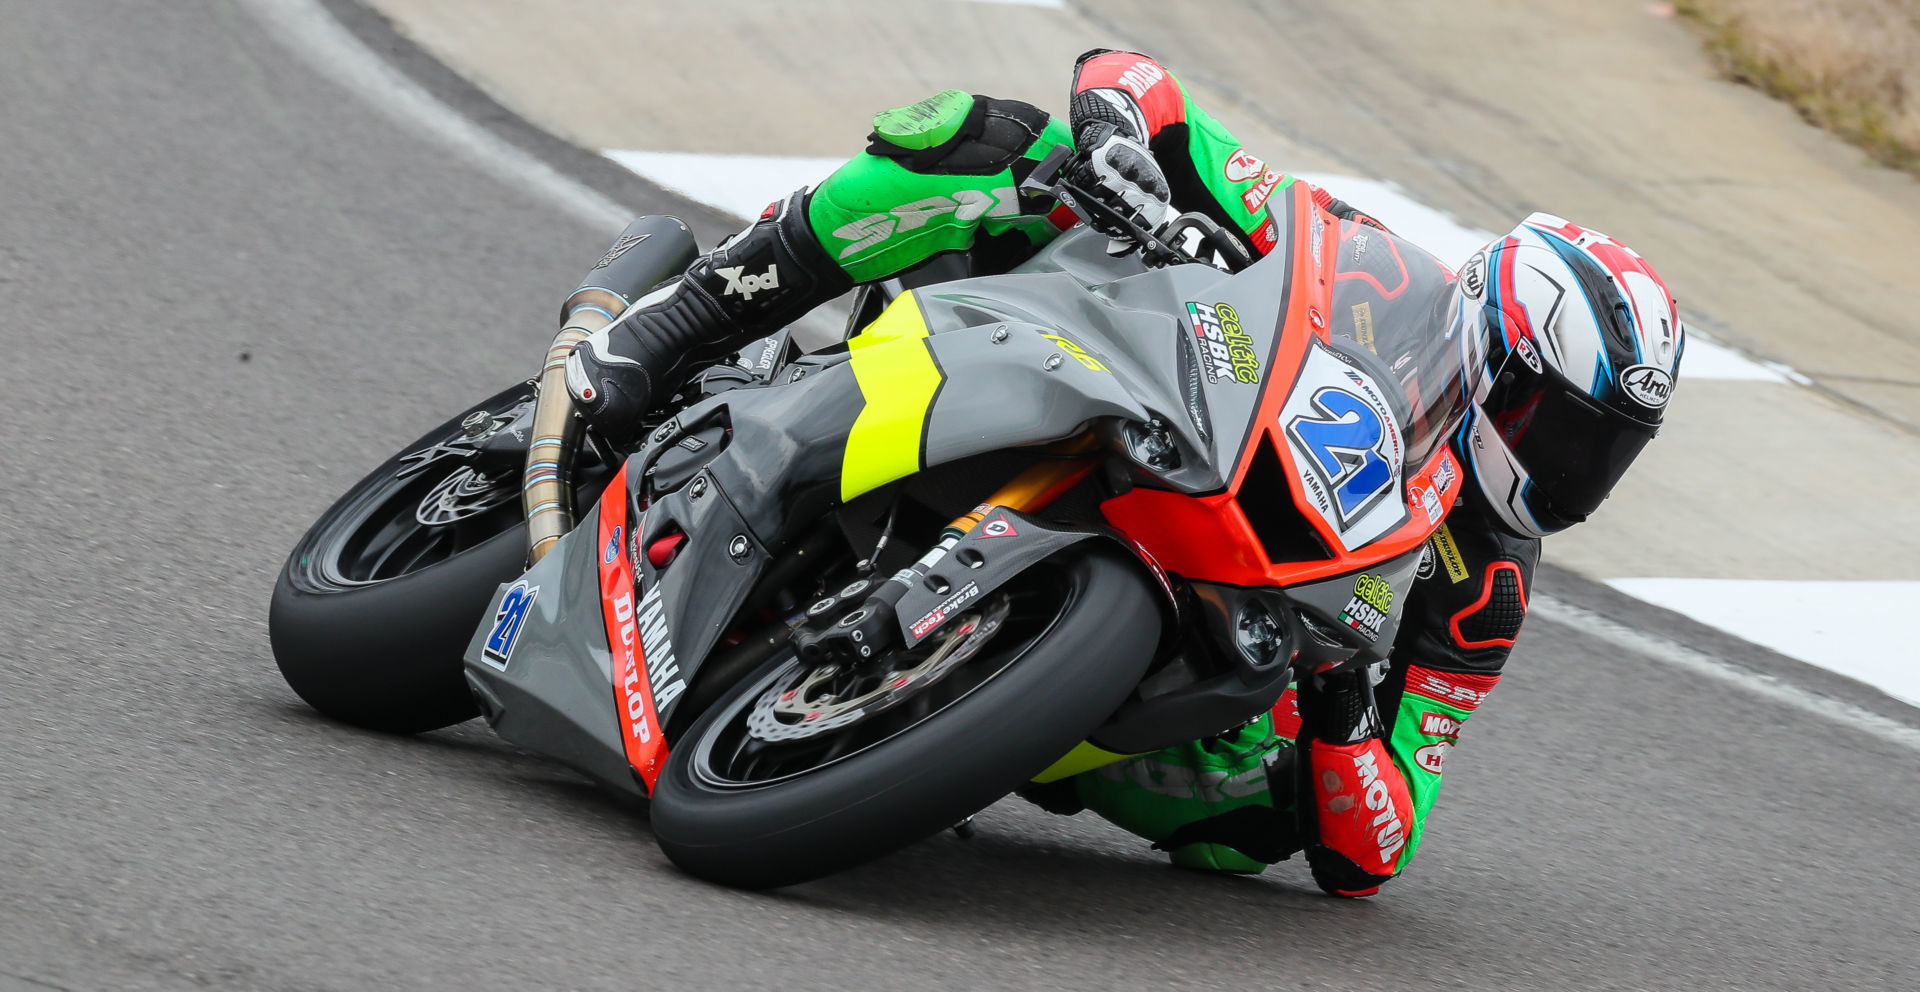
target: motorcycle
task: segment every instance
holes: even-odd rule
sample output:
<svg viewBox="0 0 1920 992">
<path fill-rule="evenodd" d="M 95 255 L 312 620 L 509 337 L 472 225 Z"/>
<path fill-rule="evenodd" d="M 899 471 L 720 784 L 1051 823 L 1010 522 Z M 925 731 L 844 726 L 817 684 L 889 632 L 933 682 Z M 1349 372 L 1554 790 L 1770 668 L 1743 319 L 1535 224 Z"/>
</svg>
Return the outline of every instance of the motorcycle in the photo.
<svg viewBox="0 0 1920 992">
<path fill-rule="evenodd" d="M 749 889 L 795 884 L 865 862 L 954 825 L 1013 791 L 1233 728 L 1272 709 L 1298 674 L 1383 661 L 1427 540 L 1461 490 L 1461 469 L 1445 442 L 1463 423 L 1482 364 L 1469 341 L 1435 331 L 1440 295 L 1430 292 L 1396 362 L 1374 338 L 1331 334 L 1327 315 L 1349 305 L 1341 226 L 1298 184 L 1277 188 L 1265 205 L 1276 247 L 1256 262 L 1199 213 L 1158 234 L 1068 180 L 1064 146 L 1034 168 L 1021 193 L 1054 199 L 1086 220 L 1009 273 L 971 276 L 947 261 L 861 290 L 846 342 L 804 354 L 785 330 L 704 371 L 657 415 L 635 450 L 619 450 L 581 427 L 563 383 L 571 345 L 692 261 L 695 239 L 677 219 L 645 216 L 628 228 L 567 302 L 544 370 L 425 434 L 335 502 L 295 547 L 272 594 L 270 640 L 286 682 L 321 713 L 367 728 L 413 734 L 482 715 L 499 735 L 648 803 L 655 840 L 674 863 L 698 877 Z M 1417 247 L 1390 240 L 1404 272 Z"/>
</svg>

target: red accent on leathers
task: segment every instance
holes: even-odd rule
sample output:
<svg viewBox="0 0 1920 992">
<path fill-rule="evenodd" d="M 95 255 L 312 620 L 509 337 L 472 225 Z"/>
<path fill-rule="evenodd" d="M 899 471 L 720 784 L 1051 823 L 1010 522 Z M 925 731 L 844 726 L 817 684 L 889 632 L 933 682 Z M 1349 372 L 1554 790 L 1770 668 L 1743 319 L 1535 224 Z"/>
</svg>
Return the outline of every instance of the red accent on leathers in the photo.
<svg viewBox="0 0 1920 992">
<path fill-rule="evenodd" d="M 1078 67 L 1072 92 L 1077 94 L 1092 89 L 1109 88 L 1122 90 L 1132 97 L 1143 112 L 1149 132 L 1144 138 L 1150 139 L 1167 126 L 1184 122 L 1186 105 L 1184 92 L 1176 80 L 1158 62 L 1147 56 L 1128 52 L 1111 52 L 1086 60 Z"/>
<path fill-rule="evenodd" d="M 1373 876 L 1392 876 L 1415 813 L 1408 786 L 1381 739 L 1342 745 L 1313 741 L 1309 749 L 1314 799 L 1320 844 Z"/>
<path fill-rule="evenodd" d="M 1407 666 L 1404 692 L 1446 703 L 1470 713 L 1477 709 L 1501 678 L 1500 674 L 1459 673 L 1439 671 L 1415 664 Z"/>
<path fill-rule="evenodd" d="M 1299 737 L 1302 725 L 1302 720 L 1299 712 L 1297 690 L 1290 685 L 1271 709 L 1273 728 L 1276 735 L 1289 740 L 1294 740 Z"/>
<path fill-rule="evenodd" d="M 1483 576 L 1483 588 L 1480 597 L 1472 604 L 1455 614 L 1450 621 L 1450 632 L 1455 644 L 1462 649 L 1473 650 L 1498 646 L 1512 648 L 1516 641 L 1512 638 L 1494 638 L 1478 641 L 1468 641 L 1462 633 L 1461 624 L 1463 620 L 1487 607 L 1495 592 L 1497 575 L 1502 571 L 1512 571 L 1519 593 L 1521 610 L 1524 617 L 1526 600 L 1525 577 L 1518 564 L 1508 561 L 1498 561 L 1490 564 Z"/>
</svg>

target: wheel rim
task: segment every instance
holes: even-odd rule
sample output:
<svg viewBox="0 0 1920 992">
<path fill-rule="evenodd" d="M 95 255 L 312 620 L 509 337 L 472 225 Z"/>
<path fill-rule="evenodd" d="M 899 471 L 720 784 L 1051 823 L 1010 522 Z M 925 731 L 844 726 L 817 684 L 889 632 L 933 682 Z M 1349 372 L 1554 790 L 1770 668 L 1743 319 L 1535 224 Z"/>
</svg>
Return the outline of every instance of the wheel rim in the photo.
<svg viewBox="0 0 1920 992">
<path fill-rule="evenodd" d="M 1028 656 L 1077 601 L 1077 588 L 1055 568 L 1041 568 L 1024 573 L 1015 583 L 989 596 L 910 652 L 891 652 L 886 665 L 863 673 L 847 673 L 850 683 L 832 691 L 833 677 L 791 655 L 765 669 L 745 691 L 731 694 L 721 711 L 687 747 L 690 774 L 704 785 L 724 792 L 763 789 L 826 769 L 894 740 L 956 705 Z M 943 651 L 959 653 L 968 639 L 978 637 L 982 641 L 963 657 L 941 667 L 936 656 Z M 923 671 L 903 685 L 889 686 L 917 667 Z M 831 689 L 826 695 L 807 695 L 824 687 Z"/>
<path fill-rule="evenodd" d="M 518 527 L 522 519 L 518 498 L 519 471 L 524 459 L 523 440 L 533 404 L 533 387 L 524 384 L 498 394 L 419 441 L 384 465 L 341 499 L 307 535 L 289 573 L 299 587 L 316 592 L 367 586 L 396 579 L 455 557 Z"/>
</svg>

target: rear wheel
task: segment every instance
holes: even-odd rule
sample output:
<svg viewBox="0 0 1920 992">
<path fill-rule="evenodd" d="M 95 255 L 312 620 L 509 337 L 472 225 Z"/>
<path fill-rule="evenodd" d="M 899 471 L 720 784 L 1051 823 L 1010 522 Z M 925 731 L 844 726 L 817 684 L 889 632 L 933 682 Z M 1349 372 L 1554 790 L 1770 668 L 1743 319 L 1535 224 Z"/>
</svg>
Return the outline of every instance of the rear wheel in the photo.
<svg viewBox="0 0 1920 992">
<path fill-rule="evenodd" d="M 801 883 L 883 855 L 956 823 L 1005 795 L 1072 748 L 1114 711 L 1137 684 L 1152 658 L 1161 632 L 1156 597 L 1137 564 L 1105 545 L 1082 544 L 1028 570 L 954 619 L 919 647 L 858 670 L 806 665 L 788 652 L 739 683 L 697 720 L 673 749 L 652 796 L 652 824 L 659 846 L 680 868 L 712 881 L 747 889 Z"/>
<path fill-rule="evenodd" d="M 478 715 L 463 678 L 461 656 L 496 586 L 524 570 L 527 534 L 517 495 L 534 389 L 525 382 L 500 393 L 427 434 L 365 478 L 324 513 L 294 549 L 277 582 L 270 606 L 269 631 L 275 658 L 286 681 L 303 700 L 330 717 L 371 729 L 400 733 L 424 732 Z"/>
</svg>

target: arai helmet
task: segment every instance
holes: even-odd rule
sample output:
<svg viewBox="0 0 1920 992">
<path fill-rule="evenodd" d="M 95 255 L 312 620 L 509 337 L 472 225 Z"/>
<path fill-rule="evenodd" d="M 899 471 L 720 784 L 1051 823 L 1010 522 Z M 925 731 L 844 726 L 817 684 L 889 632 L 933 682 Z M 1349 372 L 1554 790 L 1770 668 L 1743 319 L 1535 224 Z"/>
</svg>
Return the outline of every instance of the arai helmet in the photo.
<svg viewBox="0 0 1920 992">
<path fill-rule="evenodd" d="M 1639 255 L 1614 239 L 1545 213 L 1536 213 L 1474 255 L 1460 271 L 1457 286 L 1465 321 L 1477 322 L 1486 347 L 1487 377 L 1477 392 L 1474 415 L 1464 428 L 1460 453 L 1488 503 L 1507 527 L 1520 535 L 1542 537 L 1582 521 L 1598 507 L 1662 423 L 1685 343 L 1675 303 L 1661 279 Z"/>
</svg>

